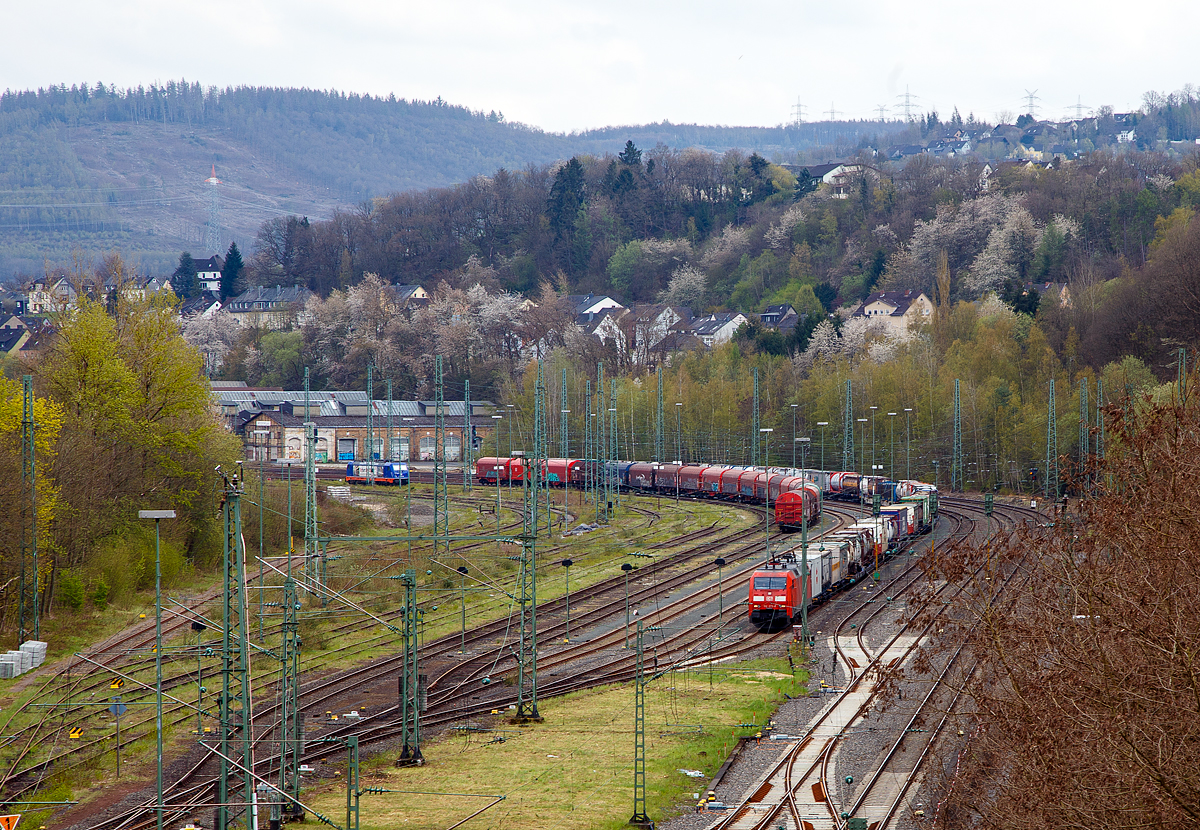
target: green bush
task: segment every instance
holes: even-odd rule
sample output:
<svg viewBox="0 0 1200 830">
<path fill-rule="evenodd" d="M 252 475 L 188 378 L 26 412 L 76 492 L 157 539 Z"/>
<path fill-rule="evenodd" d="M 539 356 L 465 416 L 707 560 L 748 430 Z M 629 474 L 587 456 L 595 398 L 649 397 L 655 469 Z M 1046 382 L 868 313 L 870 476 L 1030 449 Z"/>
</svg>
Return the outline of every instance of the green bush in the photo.
<svg viewBox="0 0 1200 830">
<path fill-rule="evenodd" d="M 98 577 L 93 585 L 91 597 L 92 602 L 96 609 L 102 611 L 106 609 L 108 602 L 110 589 L 108 584 L 102 575 Z"/>
<path fill-rule="evenodd" d="M 67 569 L 61 572 L 59 579 L 59 595 L 63 603 L 73 610 L 79 611 L 84 604 L 86 591 L 84 582 L 79 573 L 72 569 Z"/>
</svg>

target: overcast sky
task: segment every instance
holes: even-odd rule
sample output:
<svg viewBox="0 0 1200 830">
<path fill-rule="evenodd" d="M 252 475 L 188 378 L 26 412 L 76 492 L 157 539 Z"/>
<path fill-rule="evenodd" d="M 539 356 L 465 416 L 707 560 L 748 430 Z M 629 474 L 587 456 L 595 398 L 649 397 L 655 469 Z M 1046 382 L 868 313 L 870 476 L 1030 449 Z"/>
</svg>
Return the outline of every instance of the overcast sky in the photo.
<svg viewBox="0 0 1200 830">
<path fill-rule="evenodd" d="M 17 0 L 6 9 L 0 39 L 0 86 L 15 89 L 88 81 L 128 86 L 184 78 L 207 85 L 297 86 L 449 101 L 555 131 L 660 121 L 767 126 L 788 122 L 798 100 L 807 119 L 876 117 L 879 105 L 895 118 L 907 89 L 917 110 L 974 112 L 984 119 L 1025 111 L 1025 91 L 1036 91 L 1039 115 L 1052 119 L 1109 104 L 1119 111 L 1136 108 L 1147 90 L 1170 92 L 1199 79 L 1195 43 L 1200 4 L 1190 0 L 1141 0 L 1135 4 L 1073 1 L 1028 4 L 847 0 L 843 2 L 624 2 L 517 0 L 389 0 L 288 1 L 216 0 L 187 4 L 164 0 Z"/>
</svg>

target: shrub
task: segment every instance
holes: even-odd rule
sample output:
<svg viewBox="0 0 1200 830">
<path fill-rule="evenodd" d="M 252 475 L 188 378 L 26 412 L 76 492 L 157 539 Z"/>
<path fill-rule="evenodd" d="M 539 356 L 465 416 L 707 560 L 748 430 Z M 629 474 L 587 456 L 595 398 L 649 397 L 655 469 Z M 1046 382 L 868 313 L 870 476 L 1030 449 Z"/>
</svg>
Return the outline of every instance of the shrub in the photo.
<svg viewBox="0 0 1200 830">
<path fill-rule="evenodd" d="M 91 600 L 96 609 L 102 611 L 106 609 L 108 602 L 110 589 L 108 584 L 102 575 L 96 579 L 92 589 Z"/>
<path fill-rule="evenodd" d="M 79 611 L 84 604 L 86 591 L 83 580 L 77 571 L 73 569 L 66 569 L 60 574 L 59 583 L 59 595 L 63 603 L 73 610 Z"/>
</svg>

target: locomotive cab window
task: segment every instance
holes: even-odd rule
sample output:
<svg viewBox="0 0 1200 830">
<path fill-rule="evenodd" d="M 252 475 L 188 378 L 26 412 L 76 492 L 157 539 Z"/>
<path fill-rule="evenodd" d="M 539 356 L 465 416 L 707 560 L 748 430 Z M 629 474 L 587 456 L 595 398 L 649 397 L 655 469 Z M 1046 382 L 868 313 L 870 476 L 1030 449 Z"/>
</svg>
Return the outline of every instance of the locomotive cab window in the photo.
<svg viewBox="0 0 1200 830">
<path fill-rule="evenodd" d="M 754 588 L 757 590 L 779 590 L 786 589 L 786 576 L 755 576 L 754 581 Z"/>
</svg>

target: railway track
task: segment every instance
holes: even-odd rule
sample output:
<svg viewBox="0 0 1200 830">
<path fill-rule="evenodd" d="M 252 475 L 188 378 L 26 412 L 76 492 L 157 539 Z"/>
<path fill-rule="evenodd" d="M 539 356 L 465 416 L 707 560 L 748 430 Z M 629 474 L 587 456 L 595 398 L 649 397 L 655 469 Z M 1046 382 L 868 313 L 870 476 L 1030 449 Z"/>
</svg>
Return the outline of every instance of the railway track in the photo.
<svg viewBox="0 0 1200 830">
<path fill-rule="evenodd" d="M 911 622 L 919 617 L 916 608 L 905 609 L 907 621 L 875 648 L 868 643 L 867 631 L 893 605 L 882 602 L 870 607 L 863 602 L 838 621 L 829 640 L 848 680 L 845 687 L 767 771 L 734 808 L 713 824 L 711 830 L 769 830 L 782 826 L 811 829 L 846 827 L 849 815 L 867 819 L 870 830 L 887 828 L 923 771 L 923 766 L 957 702 L 962 689 L 947 689 L 947 678 L 963 656 L 960 645 L 926 681 L 929 685 L 875 766 L 847 800 L 839 797 L 840 782 L 834 776 L 839 751 L 874 703 L 884 674 L 904 664 L 921 647 L 946 605 L 932 613 L 918 631 Z M 956 523 L 945 545 L 951 548 L 975 532 L 984 507 L 978 502 L 955 498 L 941 500 L 942 516 Z M 913 562 L 873 593 L 891 598 L 903 596 L 923 579 Z M 1031 511 L 997 506 L 1000 526 L 1029 520 Z M 946 603 L 946 597 L 962 590 L 962 585 L 943 584 L 922 601 L 924 605 Z M 913 731 L 917 723 L 934 722 L 933 729 L 919 733 Z M 1018 575 L 1010 573 L 997 583 L 997 593 Z M 920 741 L 919 752 L 901 751 Z M 911 737 L 921 733 L 924 741 Z"/>
<path fill-rule="evenodd" d="M 26 744 L 7 767 L 1 783 L 5 786 L 5 797 L 11 800 L 35 790 L 47 769 L 63 770 L 87 765 L 96 752 L 113 752 L 115 740 L 108 735 L 80 744 L 59 741 L 65 732 L 88 718 L 86 713 L 46 709 L 35 723 L 25 728 L 19 737 Z M 152 645 L 154 638 L 153 621 L 146 621 L 93 650 L 92 663 L 85 663 L 86 671 L 77 673 L 66 690 L 58 689 L 67 701 L 102 695 L 111 677 L 99 675 L 102 669 L 128 675 L 153 663 Z M 301 691 L 303 705 L 308 706 L 305 699 L 324 687 L 327 693 L 318 695 L 317 706 L 335 696 L 338 689 L 329 692 L 330 687 L 340 685 L 342 691 L 361 683 L 366 675 L 379 677 L 396 670 L 397 659 L 373 663 L 366 669 L 336 675 L 341 684 L 307 684 Z M 123 725 L 121 746 L 127 747 L 136 742 L 150 726 L 149 717 L 138 722 L 131 716 Z M 168 700 L 167 726 L 194 723 L 194 714 L 183 704 L 172 705 Z M 604 584 L 576 590 L 573 595 L 578 620 L 579 602 L 604 591 L 611 591 L 618 580 L 609 580 Z M 196 684 L 196 675 L 191 670 L 165 677 L 164 688 L 169 693 L 179 686 Z M 167 637 L 187 627 L 189 616 L 164 619 L 164 633 Z M 624 505 L 630 512 L 644 516 L 648 525 L 661 518 L 657 511 L 634 505 Z M 692 546 L 689 554 L 694 557 L 722 548 L 722 538 L 703 546 Z M 357 628 L 377 626 L 373 620 L 364 620 L 338 626 L 333 633 L 344 633 Z M 645 570 L 652 572 L 678 563 L 682 559 L 677 555 L 656 562 Z M 47 757 L 22 766 L 33 749 L 51 747 Z M 483 641 L 495 634 L 498 623 L 477 629 L 473 636 Z M 37 698 L 43 700 L 54 691 L 55 680 L 52 676 L 39 690 Z M 188 603 L 194 612 L 215 597 L 215 591 Z M 689 532 L 665 544 L 676 547 L 694 538 L 695 533 Z M 381 644 L 368 641 L 358 648 L 363 653 Z M 260 700 L 270 697 L 270 687 L 265 691 L 255 691 Z M 309 674 L 319 673 L 321 667 L 309 662 Z M 543 549 L 543 556 L 556 552 L 553 546 Z M 740 535 L 724 534 L 732 544 Z M 396 618 L 400 611 L 385 613 L 385 618 Z M 443 596 L 457 596 L 457 591 L 449 590 Z M 433 605 L 437 604 L 439 595 L 433 595 Z M 455 551 L 460 552 L 469 546 L 461 545 Z M 10 723 L 17 713 L 11 712 L 8 719 Z M 287 557 L 278 557 L 280 567 Z M 85 676 L 90 677 L 90 685 L 85 685 Z M 143 692 L 152 688 L 142 684 Z M 380 640 L 391 636 L 383 633 Z"/>
<path fill-rule="evenodd" d="M 506 620 L 497 620 L 468 632 L 467 656 L 456 659 L 461 639 L 456 633 L 425 645 L 420 652 L 423 666 L 445 663 L 430 686 L 430 712 L 422 719 L 427 729 L 483 715 L 510 702 L 506 696 L 479 696 L 478 680 L 507 670 L 498 656 L 505 644 L 488 646 L 508 624 Z M 725 535 L 691 546 L 687 551 L 666 556 L 639 571 L 629 597 L 632 606 L 660 600 L 697 578 L 717 551 L 734 556 L 724 590 L 745 594 L 745 581 L 762 551 L 761 543 L 750 539 L 764 536 L 760 527 Z M 600 661 L 597 656 L 617 648 L 625 633 L 620 626 L 585 643 L 557 650 L 539 660 L 539 670 L 548 678 L 585 659 L 596 661 L 586 675 L 566 680 L 544 680 L 538 694 L 546 697 L 632 677 L 634 656 L 628 652 Z M 392 659 L 301 687 L 302 707 L 311 714 L 364 684 L 385 682 L 395 675 L 398 660 Z M 750 644 L 728 640 L 712 648 L 712 633 L 673 638 L 660 646 L 659 657 L 666 661 L 718 659 L 763 646 L 761 641 Z M 573 631 L 611 617 L 620 604 L 612 595 L 624 581 L 618 577 L 571 594 Z M 187 814 L 211 795 L 211 782 L 202 781 L 207 760 L 202 760 L 172 786 L 173 816 Z M 365 742 L 386 740 L 400 731 L 390 720 L 395 712 L 383 708 L 356 724 L 328 728 L 321 736 L 356 734 Z M 675 599 L 644 618 L 650 625 L 661 627 L 699 602 L 709 601 L 721 590 L 709 585 L 687 599 Z M 557 618 L 564 604 L 560 600 L 539 606 L 539 629 L 546 643 L 566 633 Z M 713 536 L 714 527 L 687 532 L 670 542 L 674 547 Z M 135 811 L 94 827 L 143 827 Z M 827 512 L 844 515 L 846 521 L 860 515 L 856 510 L 828 502 Z M 255 729 L 261 743 L 270 733 L 270 711 Z M 738 558 L 753 557 L 752 565 L 736 571 L 731 568 Z M 258 766 L 260 775 L 271 779 L 271 761 L 264 759 Z M 314 752 L 308 756 L 312 761 L 330 752 Z M 689 569 L 688 562 L 703 559 L 705 563 Z M 642 508 L 651 522 L 658 514 Z M 703 653 L 706 639 L 710 653 Z"/>
<path fill-rule="evenodd" d="M 504 708 L 515 699 L 503 683 L 487 685 L 492 694 L 482 695 L 471 685 L 485 666 L 494 675 L 512 667 L 503 643 L 489 646 L 482 651 L 459 659 L 460 636 L 452 635 L 426 645 L 421 652 L 422 663 L 437 678 L 430 685 L 430 708 L 423 718 L 424 727 L 430 729 Z M 711 557 L 717 554 L 755 560 L 744 568 L 746 579 L 762 553 L 762 528 L 758 527 L 727 534 L 649 564 L 638 572 L 642 581 L 653 579 L 653 584 L 634 587 L 630 593 L 630 605 L 651 601 L 702 573 L 711 574 Z M 301 704 L 307 711 L 320 710 L 347 688 L 361 689 L 366 682 L 381 681 L 395 693 L 392 682 L 399 658 L 345 673 L 320 684 L 301 687 Z M 572 628 L 610 617 L 624 604 L 624 578 L 618 577 L 572 594 Z M 632 670 L 633 655 L 627 652 L 584 677 L 542 683 L 540 696 L 551 696 L 627 678 Z M 327 728 L 315 737 L 336 737 L 356 733 L 363 744 L 392 738 L 401 730 L 393 721 L 395 710 L 391 707 L 375 711 L 358 723 Z M 617 646 L 624 633 L 614 629 L 596 641 L 578 642 L 540 660 L 542 675 Z M 204 761 L 179 778 L 170 798 L 180 808 L 174 815 L 185 815 L 196 803 L 212 797 L 213 783 L 203 775 Z M 539 629 L 545 642 L 554 642 L 565 627 L 565 619 L 557 620 L 566 603 L 556 600 L 539 606 Z M 508 624 L 507 620 L 497 620 L 468 633 L 468 652 L 491 639 Z M 146 816 L 145 808 L 93 827 L 139 827 L 137 815 Z M 680 599 L 663 610 L 662 619 L 694 607 L 694 600 Z M 255 772 L 271 779 L 273 759 L 263 759 Z M 836 526 L 858 516 L 857 512 L 836 507 L 833 512 L 843 515 Z M 330 749 L 311 751 L 305 761 L 313 761 L 332 753 Z M 670 574 L 671 569 L 701 559 L 683 574 Z M 709 585 L 708 596 L 716 596 L 720 589 Z M 439 658 L 451 658 L 438 670 Z"/>
</svg>

